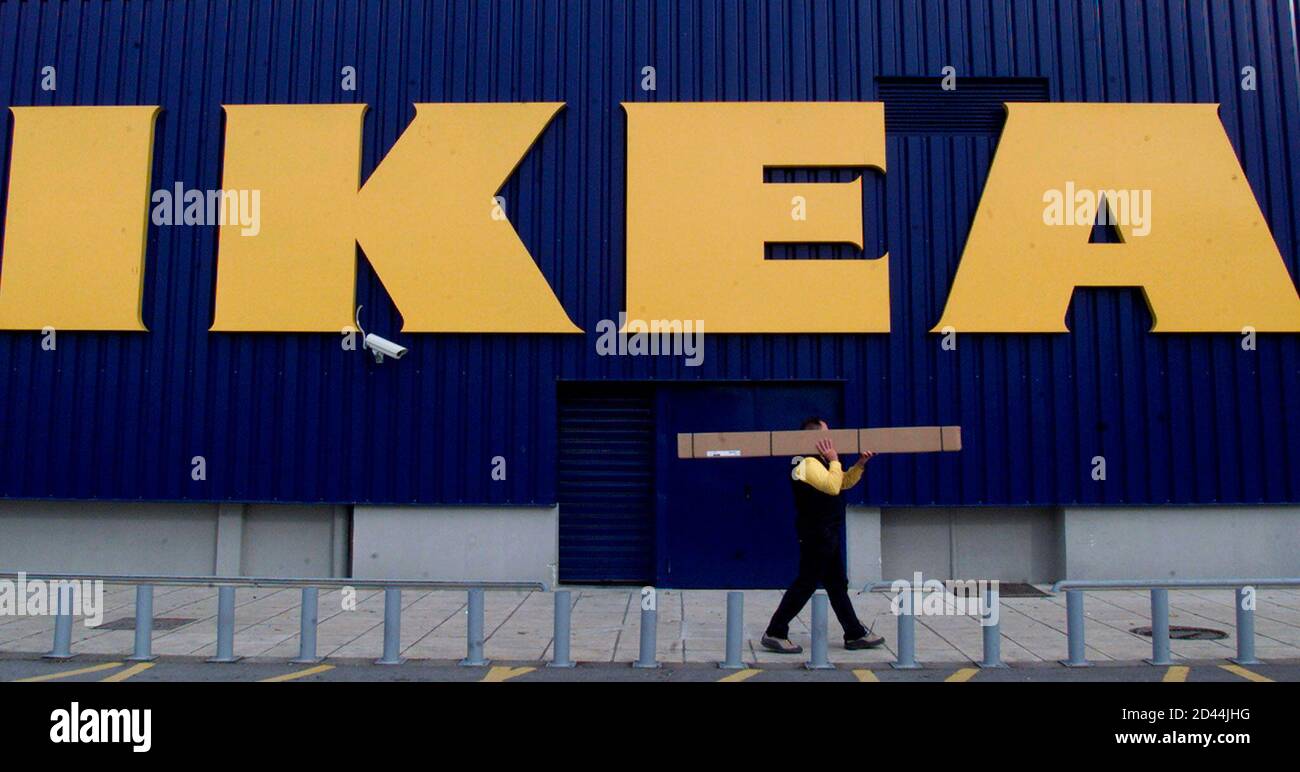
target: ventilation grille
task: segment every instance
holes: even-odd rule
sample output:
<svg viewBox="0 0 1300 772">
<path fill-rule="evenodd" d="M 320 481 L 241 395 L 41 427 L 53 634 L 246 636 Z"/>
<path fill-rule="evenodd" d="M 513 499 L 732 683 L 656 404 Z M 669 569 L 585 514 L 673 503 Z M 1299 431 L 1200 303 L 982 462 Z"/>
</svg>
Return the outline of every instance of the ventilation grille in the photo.
<svg viewBox="0 0 1300 772">
<path fill-rule="evenodd" d="M 885 102 L 886 134 L 999 134 L 1005 121 L 1004 102 L 1049 102 L 1049 89 L 1046 79 L 1028 78 L 956 78 L 954 90 L 948 91 L 941 88 L 941 80 L 936 77 L 884 77 L 876 79 L 877 101 Z"/>
</svg>

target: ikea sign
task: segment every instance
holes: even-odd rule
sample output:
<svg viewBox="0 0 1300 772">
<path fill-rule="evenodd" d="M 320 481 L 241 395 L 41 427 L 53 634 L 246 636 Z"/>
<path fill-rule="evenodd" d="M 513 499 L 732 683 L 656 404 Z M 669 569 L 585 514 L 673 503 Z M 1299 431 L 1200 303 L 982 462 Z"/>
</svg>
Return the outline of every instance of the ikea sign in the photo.
<svg viewBox="0 0 1300 772">
<path fill-rule="evenodd" d="M 227 105 L 222 188 L 256 192 L 262 210 L 255 234 L 238 221 L 220 224 L 213 332 L 340 332 L 353 324 L 357 245 L 363 249 L 403 317 L 405 332 L 580 333 L 493 197 L 563 105 L 559 103 L 415 104 L 415 118 L 364 184 L 360 179 L 364 105 Z M 1141 287 L 1158 333 L 1300 332 L 1300 296 L 1212 104 L 1008 103 L 1006 124 L 943 312 L 933 331 L 1013 333 L 1066 332 L 1065 315 L 1075 287 Z M 884 105 L 879 102 L 743 103 L 627 103 L 627 315 L 637 319 L 706 319 L 711 333 L 887 333 L 890 329 L 889 262 L 908 256 L 886 254 L 863 260 L 765 261 L 766 243 L 847 243 L 863 248 L 861 179 L 846 183 L 764 183 L 764 168 L 867 167 L 886 173 Z M 149 217 L 156 106 L 14 107 L 13 147 L 0 279 L 0 329 L 143 331 L 141 295 Z M 1113 218 L 1119 242 L 1093 245 L 1088 238 L 1097 213 Z"/>
</svg>

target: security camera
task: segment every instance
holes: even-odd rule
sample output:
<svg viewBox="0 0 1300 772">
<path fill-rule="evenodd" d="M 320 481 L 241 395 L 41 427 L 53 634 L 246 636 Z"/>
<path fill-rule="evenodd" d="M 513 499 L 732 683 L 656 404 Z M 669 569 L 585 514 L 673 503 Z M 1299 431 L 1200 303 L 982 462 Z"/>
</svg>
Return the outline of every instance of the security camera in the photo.
<svg viewBox="0 0 1300 772">
<path fill-rule="evenodd" d="M 364 338 L 363 346 L 371 350 L 377 363 L 383 363 L 385 356 L 400 360 L 407 352 L 407 348 L 372 333 L 367 333 Z"/>
<path fill-rule="evenodd" d="M 382 363 L 385 357 L 400 359 L 408 352 L 407 348 L 375 334 L 365 332 L 360 323 L 360 313 L 363 306 L 358 306 L 355 317 L 357 329 L 363 334 L 363 349 L 370 349 L 377 363 Z"/>
</svg>

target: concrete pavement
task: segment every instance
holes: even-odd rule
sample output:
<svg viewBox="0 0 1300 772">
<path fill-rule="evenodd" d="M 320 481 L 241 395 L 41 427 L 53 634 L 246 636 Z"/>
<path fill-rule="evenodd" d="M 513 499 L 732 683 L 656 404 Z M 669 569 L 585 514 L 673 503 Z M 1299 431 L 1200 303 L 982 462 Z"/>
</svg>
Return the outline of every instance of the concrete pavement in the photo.
<svg viewBox="0 0 1300 772">
<path fill-rule="evenodd" d="M 572 658 L 587 663 L 628 663 L 638 658 L 639 589 L 576 587 L 572 589 Z M 724 658 L 726 591 L 658 591 L 657 659 L 670 664 L 713 663 Z M 534 663 L 551 658 L 553 595 L 540 592 L 488 592 L 485 605 L 485 656 L 497 661 Z M 235 654 L 255 661 L 283 662 L 298 654 L 300 592 L 296 589 L 240 588 L 237 593 Z M 378 656 L 382 648 L 383 592 L 378 590 L 322 591 L 319 600 L 318 654 L 331 660 L 365 662 Z M 402 656 L 414 660 L 453 661 L 465 655 L 466 597 L 462 591 L 404 591 L 401 630 Z M 1061 596 L 1001 599 L 1002 660 L 1020 665 L 1053 664 L 1066 656 L 1065 598 Z M 1089 592 L 1086 597 L 1087 657 L 1094 662 L 1137 662 L 1151 654 L 1150 640 L 1129 631 L 1149 623 L 1149 594 L 1142 591 Z M 161 622 L 153 637 L 154 654 L 200 658 L 215 654 L 216 588 L 157 587 L 153 614 Z M 1228 634 L 1223 640 L 1173 640 L 1173 661 L 1223 661 L 1235 653 L 1233 600 L 1230 590 L 1171 590 L 1169 624 L 1216 628 Z M 1256 614 L 1256 652 L 1261 660 L 1300 660 L 1300 591 L 1260 589 Z M 981 659 L 981 628 L 973 616 L 916 616 L 916 659 L 925 664 L 958 664 Z M 124 658 L 132 649 L 133 633 L 126 621 L 133 617 L 134 587 L 106 586 L 104 622 L 127 629 L 88 628 L 78 616 L 73 627 L 73 653 Z M 897 626 L 886 593 L 852 593 L 860 618 L 887 639 L 884 648 L 866 651 L 844 651 L 838 624 L 830 619 L 830 660 L 841 665 L 883 665 L 895 659 Z M 745 663 L 756 666 L 795 664 L 805 658 L 768 653 L 756 641 L 780 597 L 780 591 L 754 590 L 745 592 Z M 0 654 L 41 654 L 51 649 L 52 617 L 0 616 Z M 808 647 L 810 606 L 792 624 L 792 638 Z M 175 628 L 162 629 L 166 619 L 177 620 Z"/>
</svg>

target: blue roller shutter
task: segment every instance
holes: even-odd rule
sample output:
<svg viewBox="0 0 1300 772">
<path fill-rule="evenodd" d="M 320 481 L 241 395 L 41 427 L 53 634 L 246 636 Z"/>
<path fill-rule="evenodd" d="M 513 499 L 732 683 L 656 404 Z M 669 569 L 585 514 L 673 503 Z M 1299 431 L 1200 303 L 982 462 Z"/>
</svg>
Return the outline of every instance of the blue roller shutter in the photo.
<svg viewBox="0 0 1300 772">
<path fill-rule="evenodd" d="M 652 390 L 635 384 L 561 384 L 559 407 L 559 459 L 558 482 L 560 543 L 559 580 L 568 583 L 648 583 L 654 572 L 654 468 L 655 422 Z"/>
</svg>

